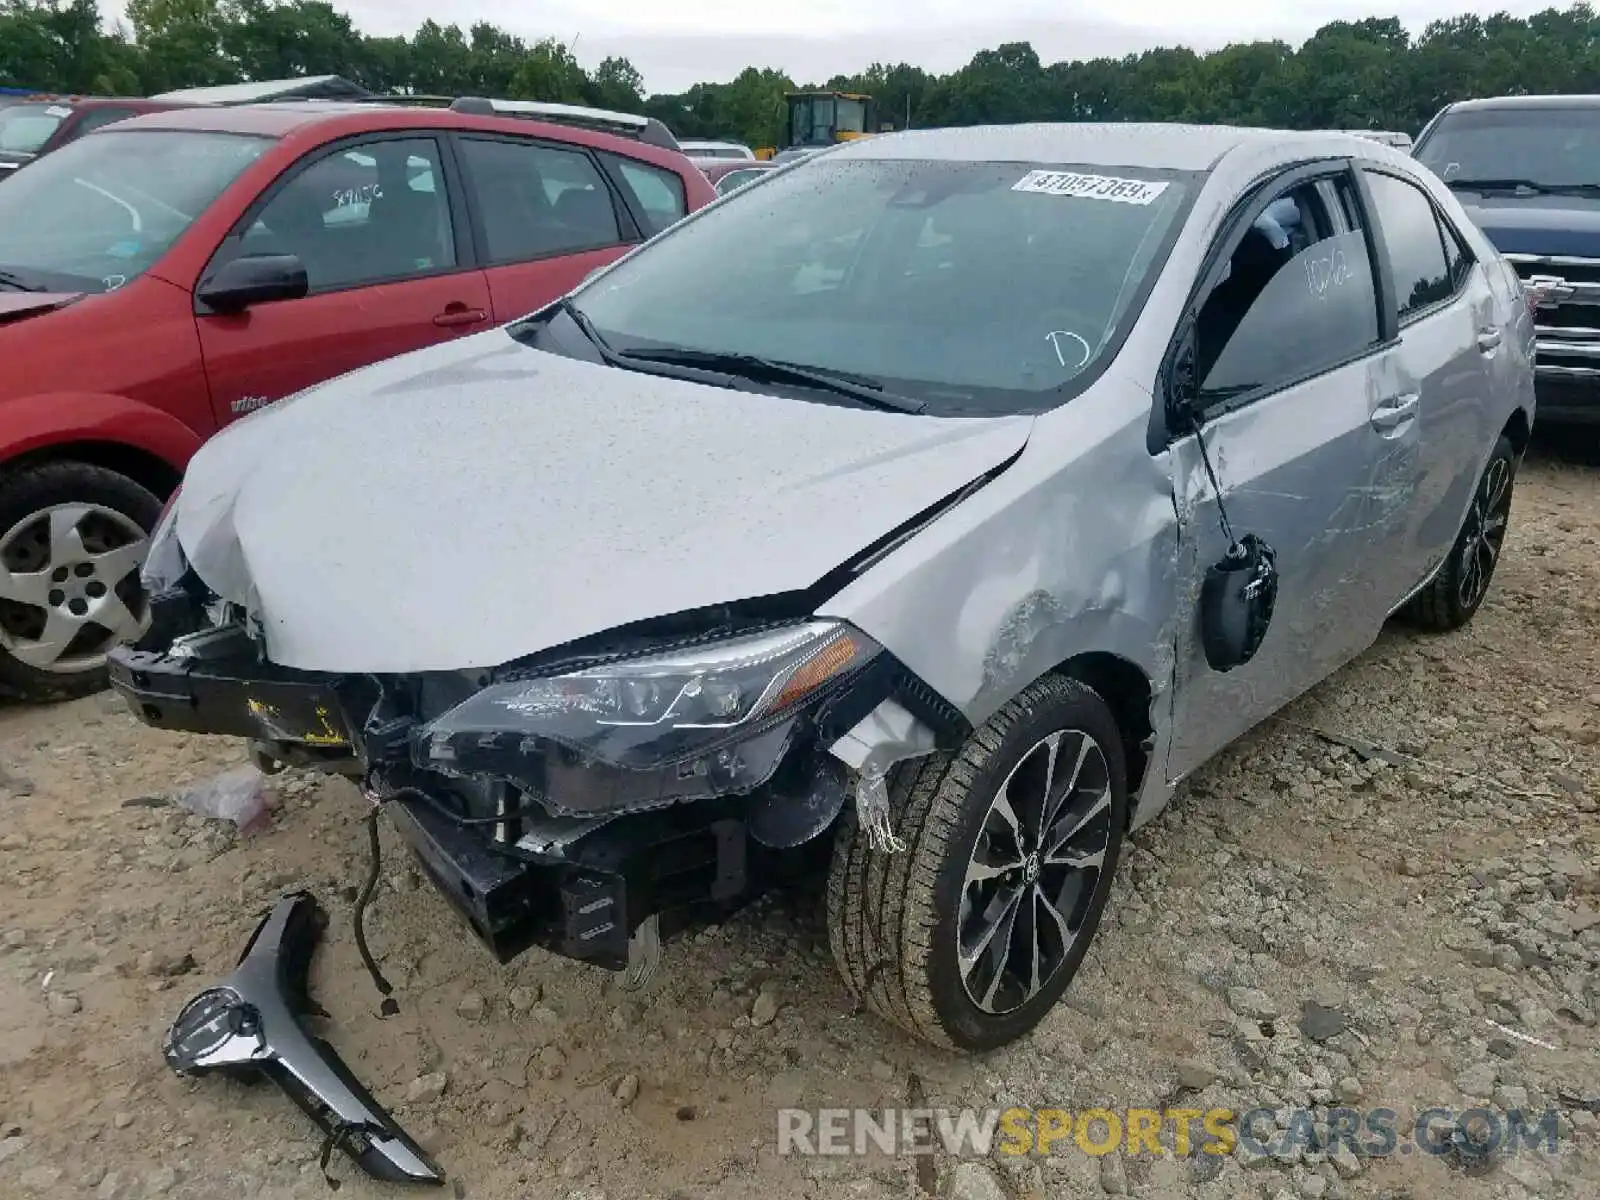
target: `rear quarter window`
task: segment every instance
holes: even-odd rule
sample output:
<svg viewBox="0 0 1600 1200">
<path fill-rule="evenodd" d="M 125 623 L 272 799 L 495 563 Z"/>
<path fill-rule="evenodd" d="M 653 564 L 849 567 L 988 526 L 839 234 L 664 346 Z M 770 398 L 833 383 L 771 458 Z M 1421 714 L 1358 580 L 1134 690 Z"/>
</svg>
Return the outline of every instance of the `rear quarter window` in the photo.
<svg viewBox="0 0 1600 1200">
<path fill-rule="evenodd" d="M 676 172 L 624 157 L 614 156 L 612 160 L 622 183 L 647 221 L 646 234 L 652 236 L 663 231 L 686 215 L 687 207 L 685 188 L 681 177 Z"/>
</svg>

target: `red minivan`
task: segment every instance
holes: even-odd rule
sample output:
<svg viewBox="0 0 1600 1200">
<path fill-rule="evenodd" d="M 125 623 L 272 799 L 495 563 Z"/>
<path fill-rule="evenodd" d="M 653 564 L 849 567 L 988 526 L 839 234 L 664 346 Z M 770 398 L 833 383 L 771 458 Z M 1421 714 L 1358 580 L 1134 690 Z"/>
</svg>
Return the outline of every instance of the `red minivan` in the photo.
<svg viewBox="0 0 1600 1200">
<path fill-rule="evenodd" d="M 512 320 L 561 296 L 593 271 L 717 196 L 659 121 L 560 105 L 462 100 L 450 109 L 321 101 L 176 109 L 107 125 L 34 162 L 0 186 L 0 691 L 34 700 L 84 694 L 103 686 L 105 650 L 149 621 L 137 576 L 149 533 L 193 450 L 226 423 L 308 386 L 385 358 Z"/>
</svg>

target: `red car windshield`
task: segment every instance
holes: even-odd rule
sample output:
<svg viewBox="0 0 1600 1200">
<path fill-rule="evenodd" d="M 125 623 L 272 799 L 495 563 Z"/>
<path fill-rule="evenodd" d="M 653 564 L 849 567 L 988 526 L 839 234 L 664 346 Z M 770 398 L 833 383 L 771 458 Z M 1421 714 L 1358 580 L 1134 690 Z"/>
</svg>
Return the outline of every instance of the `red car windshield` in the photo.
<svg viewBox="0 0 1600 1200">
<path fill-rule="evenodd" d="M 0 186 L 0 272 L 30 288 L 111 292 L 146 271 L 240 173 L 273 144 L 269 139 L 220 133 L 180 131 L 105 131 L 86 137 L 40 158 Z"/>
</svg>

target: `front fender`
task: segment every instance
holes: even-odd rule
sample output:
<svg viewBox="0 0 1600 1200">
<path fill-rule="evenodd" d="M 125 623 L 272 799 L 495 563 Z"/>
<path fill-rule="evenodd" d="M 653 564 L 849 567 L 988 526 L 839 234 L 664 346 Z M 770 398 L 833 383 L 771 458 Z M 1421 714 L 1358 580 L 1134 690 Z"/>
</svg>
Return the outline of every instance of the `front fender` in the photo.
<svg viewBox="0 0 1600 1200">
<path fill-rule="evenodd" d="M 0 463 L 28 453 L 74 442 L 110 443 L 130 447 L 154 456 L 180 472 L 205 439 L 180 420 L 157 408 L 114 394 L 66 392 L 53 392 L 0 401 Z"/>
</svg>

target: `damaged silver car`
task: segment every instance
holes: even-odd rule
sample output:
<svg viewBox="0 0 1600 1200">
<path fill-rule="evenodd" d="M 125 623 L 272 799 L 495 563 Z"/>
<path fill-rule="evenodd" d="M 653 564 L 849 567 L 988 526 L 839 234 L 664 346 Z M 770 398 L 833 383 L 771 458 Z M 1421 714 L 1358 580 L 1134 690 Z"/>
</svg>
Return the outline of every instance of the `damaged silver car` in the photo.
<svg viewBox="0 0 1600 1200">
<path fill-rule="evenodd" d="M 536 944 L 614 970 L 651 970 L 666 935 L 813 866 L 827 870 L 831 945 L 850 989 L 883 1017 L 930 1041 L 980 1051 L 1026 1035 L 1066 990 L 1098 927 L 1127 831 L 1151 819 L 1199 764 L 1369 646 L 1393 614 L 1437 632 L 1465 625 L 1484 600 L 1506 533 L 1514 480 L 1534 419 L 1531 315 L 1517 279 L 1433 175 L 1401 152 L 1346 134 L 1082 124 L 910 132 L 865 139 L 789 167 L 689 218 L 527 319 L 328 381 L 241 421 L 202 448 L 158 526 L 146 572 L 152 632 L 111 656 L 113 683 L 149 725 L 250 738 L 259 761 L 348 772 L 410 845 L 438 888 L 501 960 Z"/>
</svg>

